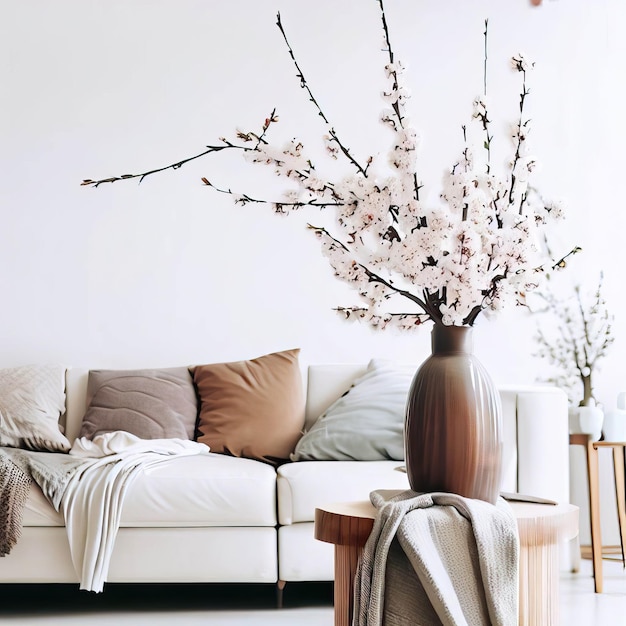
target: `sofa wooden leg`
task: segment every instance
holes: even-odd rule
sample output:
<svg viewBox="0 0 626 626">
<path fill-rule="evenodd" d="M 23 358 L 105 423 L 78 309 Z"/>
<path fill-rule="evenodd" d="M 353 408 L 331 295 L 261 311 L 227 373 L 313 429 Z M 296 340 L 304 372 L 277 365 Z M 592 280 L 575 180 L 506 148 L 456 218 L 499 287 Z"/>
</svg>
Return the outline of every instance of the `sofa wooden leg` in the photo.
<svg viewBox="0 0 626 626">
<path fill-rule="evenodd" d="M 287 581 L 282 580 L 278 580 L 277 583 L 276 597 L 277 603 L 277 608 L 283 608 L 283 592 Z"/>
</svg>

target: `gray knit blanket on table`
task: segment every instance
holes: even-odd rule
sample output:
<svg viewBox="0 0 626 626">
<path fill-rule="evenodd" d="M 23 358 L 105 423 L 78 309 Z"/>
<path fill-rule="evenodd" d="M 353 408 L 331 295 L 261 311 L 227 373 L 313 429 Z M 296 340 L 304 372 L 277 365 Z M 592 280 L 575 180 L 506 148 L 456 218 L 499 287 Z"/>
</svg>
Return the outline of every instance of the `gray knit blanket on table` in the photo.
<svg viewBox="0 0 626 626">
<path fill-rule="evenodd" d="M 355 580 L 354 613 L 353 626 L 490 626 L 515 626 L 518 622 L 519 537 L 516 520 L 510 505 L 500 497 L 496 505 L 447 493 L 419 494 L 409 490 L 402 492 L 381 490 L 370 493 L 371 501 L 378 510 L 374 525 L 359 562 Z"/>
</svg>

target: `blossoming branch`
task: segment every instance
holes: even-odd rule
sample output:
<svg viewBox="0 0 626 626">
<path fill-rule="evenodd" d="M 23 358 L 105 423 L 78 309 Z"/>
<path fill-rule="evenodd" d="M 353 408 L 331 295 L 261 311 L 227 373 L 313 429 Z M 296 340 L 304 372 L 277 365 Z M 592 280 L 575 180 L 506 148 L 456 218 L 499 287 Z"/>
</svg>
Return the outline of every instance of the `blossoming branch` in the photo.
<svg viewBox="0 0 626 626">
<path fill-rule="evenodd" d="M 560 298 L 550 291 L 538 292 L 544 306 L 536 312 L 551 314 L 553 325 L 552 332 L 547 333 L 538 327 L 535 339 L 540 347 L 535 355 L 544 358 L 554 369 L 554 373 L 545 380 L 567 391 L 570 404 L 584 406 L 595 405 L 592 379 L 600 360 L 605 357 L 614 340 L 611 328 L 615 317 L 609 313 L 606 301 L 602 294 L 603 277 L 601 273 L 598 285 L 593 292 L 585 293 L 579 284 L 574 286 L 574 293 L 571 297 Z"/>
<path fill-rule="evenodd" d="M 390 130 L 391 140 L 387 154 L 357 158 L 322 110 L 299 64 L 278 14 L 277 23 L 297 72 L 297 78 L 326 127 L 324 141 L 328 158 L 345 163 L 349 173 L 332 180 L 322 178 L 298 137 L 279 147 L 269 140 L 270 128 L 280 120 L 274 109 L 258 131 L 240 131 L 188 159 L 140 174 L 85 181 L 81 184 L 94 186 L 125 179 L 144 178 L 167 169 L 178 169 L 187 162 L 223 150 L 238 151 L 250 162 L 268 166 L 290 185 L 281 198 L 272 201 L 244 192 L 223 188 L 204 176 L 203 183 L 214 190 L 231 195 L 237 204 L 270 204 L 280 215 L 311 207 L 335 211 L 335 228 L 308 225 L 318 239 L 336 277 L 350 284 L 360 296 L 360 304 L 336 308 L 344 318 L 364 320 L 376 328 L 395 327 L 410 330 L 429 320 L 442 325 L 473 325 L 481 311 L 497 312 L 507 305 L 524 302 L 526 293 L 538 286 L 546 270 L 562 266 L 571 252 L 558 260 L 551 259 L 539 245 L 546 227 L 564 216 L 560 203 L 543 201 L 530 184 L 536 161 L 529 148 L 530 122 L 526 115 L 527 77 L 534 65 L 521 55 L 513 56 L 511 65 L 521 78 L 519 112 L 511 128 L 511 154 L 504 172 L 498 172 L 493 165 L 490 102 L 487 96 L 487 21 L 485 25 L 485 76 L 483 94 L 474 101 L 470 126 L 463 126 L 464 149 L 443 178 L 438 201 L 425 201 L 417 166 L 417 153 L 420 146 L 419 133 L 407 122 L 406 105 L 410 94 L 404 84 L 404 66 L 395 56 L 390 39 L 383 1 L 378 0 L 387 58 L 384 68 L 387 85 L 382 95 L 386 104 L 379 119 Z M 478 130 L 478 151 L 471 144 Z"/>
</svg>

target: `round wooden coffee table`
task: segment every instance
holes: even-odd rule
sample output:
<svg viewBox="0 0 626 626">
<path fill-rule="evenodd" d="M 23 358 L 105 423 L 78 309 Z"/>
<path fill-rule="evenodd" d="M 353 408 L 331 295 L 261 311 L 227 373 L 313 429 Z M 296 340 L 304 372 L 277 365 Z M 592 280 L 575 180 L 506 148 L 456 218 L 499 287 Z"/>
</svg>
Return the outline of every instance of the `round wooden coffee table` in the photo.
<svg viewBox="0 0 626 626">
<path fill-rule="evenodd" d="M 520 537 L 519 626 L 554 625 L 559 624 L 559 543 L 577 536 L 579 528 L 578 521 L 578 507 L 570 504 L 551 505 L 520 502 L 509 502 L 516 516 Z M 352 620 L 354 579 L 359 557 L 373 526 L 376 510 L 368 500 L 327 505 L 315 509 L 315 538 L 335 545 L 334 626 L 351 626 Z"/>
</svg>

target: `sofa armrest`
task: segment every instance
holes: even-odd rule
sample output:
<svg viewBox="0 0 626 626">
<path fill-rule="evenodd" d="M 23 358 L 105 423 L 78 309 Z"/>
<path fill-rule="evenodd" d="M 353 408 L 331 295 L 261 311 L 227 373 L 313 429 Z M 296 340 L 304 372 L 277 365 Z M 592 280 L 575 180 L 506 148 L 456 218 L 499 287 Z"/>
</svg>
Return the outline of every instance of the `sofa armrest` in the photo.
<svg viewBox="0 0 626 626">
<path fill-rule="evenodd" d="M 72 368 L 67 370 L 66 375 L 66 411 L 64 417 L 65 434 L 72 444 L 79 434 L 82 424 L 82 420 L 87 407 L 86 394 L 87 396 L 88 370 L 84 368 Z"/>
<path fill-rule="evenodd" d="M 516 396 L 518 473 L 517 478 L 517 488 L 519 493 L 526 494 L 563 502 L 569 502 L 569 438 L 568 405 L 567 397 L 564 391 L 555 387 L 538 387 L 514 388 Z"/>
</svg>

